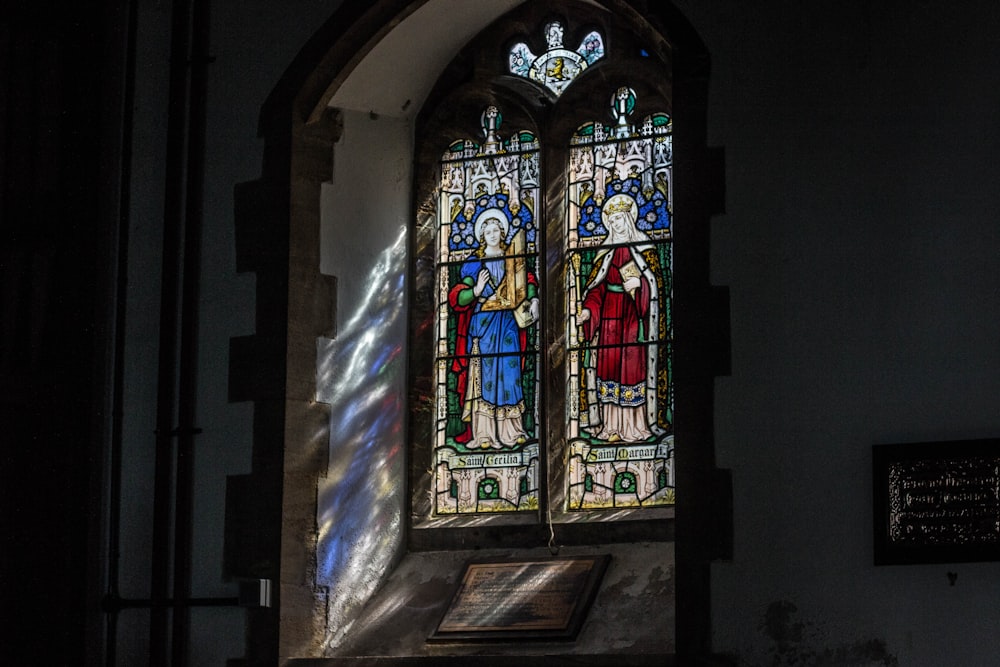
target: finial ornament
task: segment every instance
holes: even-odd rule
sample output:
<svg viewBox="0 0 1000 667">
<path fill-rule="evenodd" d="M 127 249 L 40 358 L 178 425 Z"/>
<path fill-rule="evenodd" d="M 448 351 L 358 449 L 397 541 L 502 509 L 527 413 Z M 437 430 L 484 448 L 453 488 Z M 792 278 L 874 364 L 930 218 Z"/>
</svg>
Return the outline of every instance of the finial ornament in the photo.
<svg viewBox="0 0 1000 667">
<path fill-rule="evenodd" d="M 628 117 L 634 112 L 636 101 L 636 94 L 634 90 L 626 86 L 621 86 L 612 96 L 612 114 L 617 119 L 617 124 L 614 133 L 617 138 L 622 138 L 630 136 L 632 130 L 628 123 Z"/>
<path fill-rule="evenodd" d="M 502 123 L 502 114 L 496 106 L 490 104 L 483 112 L 481 116 L 481 126 L 485 137 L 484 148 L 486 153 L 495 153 L 501 140 L 498 134 L 498 130 Z"/>
</svg>

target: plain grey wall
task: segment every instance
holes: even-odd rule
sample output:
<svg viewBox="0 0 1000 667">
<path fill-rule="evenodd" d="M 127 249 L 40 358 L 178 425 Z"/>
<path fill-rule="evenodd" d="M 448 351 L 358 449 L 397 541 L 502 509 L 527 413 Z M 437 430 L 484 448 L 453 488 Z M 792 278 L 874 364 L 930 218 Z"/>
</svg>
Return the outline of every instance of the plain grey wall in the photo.
<svg viewBox="0 0 1000 667">
<path fill-rule="evenodd" d="M 726 147 L 727 214 L 713 224 L 712 280 L 731 286 L 733 375 L 717 382 L 717 449 L 720 466 L 733 469 L 735 504 L 734 562 L 714 567 L 713 623 L 716 648 L 738 652 L 745 664 L 861 664 L 896 656 L 900 665 L 995 665 L 1000 649 L 995 602 L 1000 591 L 998 564 L 872 567 L 871 444 L 990 437 L 1000 435 L 1000 309 L 1000 255 L 997 244 L 1000 96 L 994 83 L 999 62 L 1000 7 L 989 2 L 681 2 L 677 5 L 699 31 L 713 57 L 708 142 Z M 948 570 L 959 573 L 955 587 L 948 584 Z"/>
</svg>

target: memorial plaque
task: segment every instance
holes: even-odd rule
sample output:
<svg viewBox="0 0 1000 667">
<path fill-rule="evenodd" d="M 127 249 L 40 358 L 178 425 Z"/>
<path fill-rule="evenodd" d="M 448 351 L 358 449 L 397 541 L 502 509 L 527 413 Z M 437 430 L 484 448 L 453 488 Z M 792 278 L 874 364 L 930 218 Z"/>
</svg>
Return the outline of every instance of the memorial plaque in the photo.
<svg viewBox="0 0 1000 667">
<path fill-rule="evenodd" d="M 1000 439 L 882 445 L 873 447 L 874 514 L 874 564 L 932 563 L 1000 560 Z"/>
<path fill-rule="evenodd" d="M 572 640 L 578 632 L 610 559 L 608 555 L 582 557 L 564 557 L 495 561 L 473 561 L 466 564 L 460 583 L 447 610 L 429 641 L 499 641 L 531 639 L 536 640 Z"/>
</svg>

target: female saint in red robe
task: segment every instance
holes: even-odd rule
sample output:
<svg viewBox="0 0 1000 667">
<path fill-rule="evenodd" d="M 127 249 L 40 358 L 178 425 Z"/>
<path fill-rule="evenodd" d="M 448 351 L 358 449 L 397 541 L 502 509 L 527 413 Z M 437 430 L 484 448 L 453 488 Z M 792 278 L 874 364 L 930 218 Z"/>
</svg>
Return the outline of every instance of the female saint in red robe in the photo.
<svg viewBox="0 0 1000 667">
<path fill-rule="evenodd" d="M 608 234 L 595 257 L 593 268 L 586 284 L 578 320 L 582 328 L 583 338 L 591 345 L 585 365 L 587 392 L 589 396 L 587 422 L 591 435 L 601 441 L 632 443 L 647 441 L 658 429 L 656 425 L 656 355 L 658 346 L 644 343 L 656 339 L 659 308 L 656 277 L 650 265 L 656 261 L 649 237 L 635 226 L 639 208 L 630 195 L 618 194 L 607 199 L 602 208 L 602 217 Z"/>
</svg>

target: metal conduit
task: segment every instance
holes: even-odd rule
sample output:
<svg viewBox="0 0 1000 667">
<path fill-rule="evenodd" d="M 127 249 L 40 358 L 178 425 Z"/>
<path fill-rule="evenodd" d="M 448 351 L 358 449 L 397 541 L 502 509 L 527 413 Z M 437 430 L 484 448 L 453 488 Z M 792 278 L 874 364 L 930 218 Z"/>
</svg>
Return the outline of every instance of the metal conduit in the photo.
<svg viewBox="0 0 1000 667">
<path fill-rule="evenodd" d="M 114 343 L 112 377 L 111 433 L 108 490 L 108 519 L 107 576 L 105 601 L 119 599 L 120 531 L 123 432 L 123 411 L 125 360 L 126 304 L 128 285 L 129 214 L 131 205 L 131 165 L 133 149 L 137 19 L 137 0 L 130 0 L 126 6 L 125 59 L 123 74 L 121 133 L 121 145 L 117 231 L 115 308 L 113 330 Z M 117 611 L 106 616 L 104 655 L 106 667 L 114 667 L 117 660 Z"/>
<path fill-rule="evenodd" d="M 174 474 L 174 445 L 177 396 L 177 368 L 178 324 L 180 317 L 181 248 L 184 234 L 185 153 L 187 145 L 187 116 L 189 76 L 188 55 L 190 40 L 190 0 L 175 0 L 172 7 L 171 40 L 170 54 L 163 228 L 155 438 L 152 544 L 150 590 L 153 603 L 150 616 L 149 667 L 166 667 L 169 626 L 166 602 L 170 588 L 171 521 Z"/>
<path fill-rule="evenodd" d="M 202 233 L 207 86 L 210 38 L 210 4 L 208 0 L 175 0 L 172 7 L 164 215 L 161 276 L 160 329 L 158 363 L 150 598 L 144 599 L 121 599 L 119 587 L 122 450 L 122 409 L 124 389 L 125 304 L 127 294 L 128 242 L 138 1 L 130 0 L 128 7 L 124 78 L 115 327 L 115 347 L 109 489 L 108 582 L 103 607 L 107 615 L 105 657 L 108 667 L 116 666 L 118 614 L 125 609 L 150 609 L 149 663 L 150 667 L 183 667 L 188 664 L 191 607 L 239 605 L 239 597 L 191 598 L 191 582 L 195 436 L 201 431 L 196 427 L 201 240 Z"/>
<path fill-rule="evenodd" d="M 180 359 L 178 373 L 178 415 L 175 499 L 173 599 L 182 603 L 190 599 L 192 550 L 195 438 L 201 431 L 196 427 L 202 224 L 203 220 L 207 79 L 209 62 L 210 11 L 209 0 L 193 0 L 192 14 L 187 168 L 180 334 Z M 190 608 L 184 604 L 177 604 L 172 612 L 172 664 L 176 667 L 186 667 L 190 636 Z"/>
</svg>

